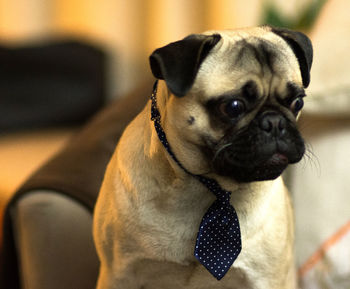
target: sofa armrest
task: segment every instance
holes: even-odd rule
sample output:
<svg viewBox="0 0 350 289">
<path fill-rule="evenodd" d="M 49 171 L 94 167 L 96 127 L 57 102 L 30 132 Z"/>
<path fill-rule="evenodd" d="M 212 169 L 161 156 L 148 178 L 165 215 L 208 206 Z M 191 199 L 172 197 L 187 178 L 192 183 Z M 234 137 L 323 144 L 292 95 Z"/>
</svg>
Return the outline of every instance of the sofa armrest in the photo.
<svg viewBox="0 0 350 289">
<path fill-rule="evenodd" d="M 18 200 L 11 210 L 11 214 L 14 224 L 14 236 L 18 254 L 18 261 L 21 268 L 20 277 L 25 289 L 62 289 L 78 289 L 95 288 L 99 264 L 92 238 L 92 213 L 75 200 L 58 192 L 39 190 L 30 192 Z"/>
</svg>

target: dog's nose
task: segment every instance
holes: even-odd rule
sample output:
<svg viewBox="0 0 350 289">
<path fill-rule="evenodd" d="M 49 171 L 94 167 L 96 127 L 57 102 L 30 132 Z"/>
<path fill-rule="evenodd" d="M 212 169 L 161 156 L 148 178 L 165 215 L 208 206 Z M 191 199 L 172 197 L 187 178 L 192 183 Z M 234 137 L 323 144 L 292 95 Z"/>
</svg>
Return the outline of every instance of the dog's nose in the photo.
<svg viewBox="0 0 350 289">
<path fill-rule="evenodd" d="M 274 112 L 271 112 L 263 114 L 260 120 L 260 128 L 264 131 L 270 135 L 275 136 L 281 136 L 285 134 L 286 128 L 286 119 L 281 115 L 277 113 Z"/>
</svg>

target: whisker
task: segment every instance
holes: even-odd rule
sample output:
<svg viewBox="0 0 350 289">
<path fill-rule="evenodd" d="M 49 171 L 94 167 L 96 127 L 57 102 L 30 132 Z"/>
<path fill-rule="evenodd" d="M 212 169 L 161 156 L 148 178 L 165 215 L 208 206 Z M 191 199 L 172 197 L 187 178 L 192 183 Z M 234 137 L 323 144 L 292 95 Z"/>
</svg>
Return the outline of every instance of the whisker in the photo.
<svg viewBox="0 0 350 289">
<path fill-rule="evenodd" d="M 228 143 L 224 145 L 219 148 L 216 152 L 212 160 L 213 163 L 215 160 L 222 151 L 226 148 L 232 145 L 232 143 Z"/>
<path fill-rule="evenodd" d="M 304 164 L 304 170 L 307 164 L 309 164 L 313 170 L 315 170 L 317 177 L 320 177 L 321 175 L 321 166 L 319 160 L 317 156 L 313 151 L 312 145 L 309 143 L 305 143 L 306 147 L 306 150 L 304 156 L 305 156 L 303 160 Z"/>
</svg>

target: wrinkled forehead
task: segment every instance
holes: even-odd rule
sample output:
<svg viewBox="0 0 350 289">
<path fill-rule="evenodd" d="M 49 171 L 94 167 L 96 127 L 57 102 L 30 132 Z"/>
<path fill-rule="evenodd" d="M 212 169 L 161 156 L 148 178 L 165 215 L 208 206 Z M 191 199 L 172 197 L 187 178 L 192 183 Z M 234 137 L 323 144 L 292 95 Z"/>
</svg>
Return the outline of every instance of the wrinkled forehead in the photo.
<svg viewBox="0 0 350 289">
<path fill-rule="evenodd" d="M 221 34 L 222 38 L 219 43 L 215 46 L 200 67 L 193 86 L 193 91 L 202 90 L 209 97 L 222 94 L 224 89 L 228 90 L 241 88 L 247 83 L 251 82 L 255 83 L 261 95 L 265 95 L 271 93 L 278 93 L 278 90 L 282 90 L 291 85 L 302 87 L 302 80 L 298 62 L 291 48 L 279 37 L 273 33 L 265 33 L 261 35 L 253 35 L 243 32 L 229 32 Z"/>
</svg>

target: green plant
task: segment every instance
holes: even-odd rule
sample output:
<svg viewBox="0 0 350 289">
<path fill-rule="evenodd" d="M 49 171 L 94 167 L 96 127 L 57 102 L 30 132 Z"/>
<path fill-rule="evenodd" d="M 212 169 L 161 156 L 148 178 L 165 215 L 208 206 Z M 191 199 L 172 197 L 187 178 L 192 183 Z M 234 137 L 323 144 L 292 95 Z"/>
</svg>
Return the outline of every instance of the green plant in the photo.
<svg viewBox="0 0 350 289">
<path fill-rule="evenodd" d="M 262 24 L 265 24 L 275 26 L 288 28 L 293 29 L 306 31 L 306 32 L 310 30 L 314 24 L 322 9 L 327 0 L 315 0 L 310 2 L 310 4 L 306 6 L 304 10 L 300 12 L 297 16 L 293 18 L 284 16 L 280 13 L 274 4 L 269 1 L 265 4 L 262 20 Z"/>
</svg>

